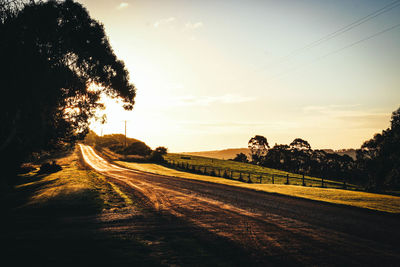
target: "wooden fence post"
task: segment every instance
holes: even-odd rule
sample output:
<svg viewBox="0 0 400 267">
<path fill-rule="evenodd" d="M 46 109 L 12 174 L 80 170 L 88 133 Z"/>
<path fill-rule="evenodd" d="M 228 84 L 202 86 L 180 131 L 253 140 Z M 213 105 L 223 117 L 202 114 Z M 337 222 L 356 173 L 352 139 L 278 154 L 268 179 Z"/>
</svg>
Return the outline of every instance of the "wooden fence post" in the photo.
<svg viewBox="0 0 400 267">
<path fill-rule="evenodd" d="M 260 175 L 259 180 L 260 185 L 262 182 L 262 175 Z"/>
<path fill-rule="evenodd" d="M 289 185 L 289 175 L 288 173 L 286 179 L 287 177 L 286 181 L 286 184 Z"/>
<path fill-rule="evenodd" d="M 322 188 L 325 187 L 324 184 L 324 178 L 322 176 L 321 181 L 321 186 Z"/>
<path fill-rule="evenodd" d="M 251 174 L 249 171 L 248 176 L 248 183 L 252 183 L 251 178 Z"/>
<path fill-rule="evenodd" d="M 303 186 L 307 185 L 305 183 L 305 179 L 304 174 L 303 172 L 302 179 L 302 186 Z"/>
<path fill-rule="evenodd" d="M 274 173 L 272 176 L 272 184 L 274 184 Z"/>
</svg>

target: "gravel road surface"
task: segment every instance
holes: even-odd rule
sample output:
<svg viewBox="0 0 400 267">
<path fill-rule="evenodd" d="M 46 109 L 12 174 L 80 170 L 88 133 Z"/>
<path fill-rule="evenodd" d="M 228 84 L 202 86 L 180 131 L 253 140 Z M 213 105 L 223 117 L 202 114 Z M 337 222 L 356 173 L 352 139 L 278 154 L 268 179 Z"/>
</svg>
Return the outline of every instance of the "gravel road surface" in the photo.
<svg viewBox="0 0 400 267">
<path fill-rule="evenodd" d="M 258 265 L 335 266 L 351 265 L 366 266 L 395 266 L 400 264 L 400 215 L 390 214 L 363 209 L 320 202 L 218 184 L 146 173 L 121 167 L 108 162 L 102 158 L 89 146 L 80 145 L 83 158 L 88 165 L 122 187 L 126 191 L 133 191 L 141 194 L 148 204 L 161 214 L 169 214 L 210 233 L 230 240 L 246 250 Z"/>
</svg>

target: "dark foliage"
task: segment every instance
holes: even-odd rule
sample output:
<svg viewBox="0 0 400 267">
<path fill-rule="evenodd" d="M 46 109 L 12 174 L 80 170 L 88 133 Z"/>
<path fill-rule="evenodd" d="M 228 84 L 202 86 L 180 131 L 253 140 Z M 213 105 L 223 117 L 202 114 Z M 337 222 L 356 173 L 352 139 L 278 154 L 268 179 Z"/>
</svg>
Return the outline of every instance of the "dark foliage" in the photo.
<svg viewBox="0 0 400 267">
<path fill-rule="evenodd" d="M 306 174 L 320 177 L 343 180 L 349 180 L 350 178 L 354 181 L 358 177 L 354 169 L 355 163 L 353 159 L 347 155 L 341 155 L 333 153 L 327 153 L 322 150 L 312 150 L 308 142 L 297 137 L 290 145 L 278 144 L 268 150 L 265 156 L 262 156 L 258 164 L 263 166 L 282 170 L 297 173 Z"/>
<path fill-rule="evenodd" d="M 16 0 L 14 5 L 7 5 L 8 1 L 0 0 L 0 62 L 0 71 L 3 94 L 0 105 L 0 120 L 2 124 L 0 132 L 0 153 L 8 155 L 6 164 L 11 170 L 16 168 L 22 160 L 31 153 L 44 150 L 57 149 L 64 143 L 73 143 L 82 138 L 88 133 L 88 120 L 93 117 L 97 108 L 101 108 L 102 104 L 98 102 L 101 93 L 121 99 L 124 103 L 124 109 L 131 110 L 134 106 L 135 88 L 129 81 L 129 76 L 123 62 L 117 59 L 110 45 L 102 25 L 89 17 L 88 13 L 81 5 L 70 0 L 64 1 L 32 2 L 28 4 Z M 93 82 L 102 88 L 98 90 L 88 90 Z"/>
<path fill-rule="evenodd" d="M 264 136 L 256 135 L 249 140 L 248 145 L 249 150 L 250 148 L 251 154 L 252 162 L 257 165 L 261 164 L 262 159 L 267 153 L 269 147 L 267 139 Z"/>
<path fill-rule="evenodd" d="M 114 151 L 121 154 L 134 155 L 147 156 L 151 154 L 152 152 L 151 148 L 147 146 L 144 142 L 142 142 L 138 141 L 140 142 L 135 142 L 131 144 L 124 149 L 123 146 L 121 150 L 116 150 Z"/>
<path fill-rule="evenodd" d="M 247 163 L 248 161 L 248 160 L 247 156 L 243 153 L 238 153 L 240 154 L 237 154 L 235 158 L 232 160 L 234 161 Z"/>
<path fill-rule="evenodd" d="M 372 139 L 365 141 L 359 150 L 357 150 L 357 166 L 363 176 L 367 176 L 369 181 L 368 189 L 376 191 L 379 191 L 386 188 L 391 188 L 400 189 L 400 108 L 392 113 L 391 123 L 391 127 L 385 130 L 380 134 L 376 134 Z"/>
<path fill-rule="evenodd" d="M 374 136 L 372 139 L 364 142 L 360 149 L 356 150 L 357 159 L 355 160 L 347 154 L 329 153 L 323 150 L 312 150 L 310 144 L 306 141 L 297 137 L 290 145 L 276 145 L 267 151 L 265 155 L 257 152 L 258 143 L 263 141 L 256 141 L 265 139 L 253 137 L 248 144 L 254 146 L 255 156 L 252 163 L 282 170 L 350 182 L 360 184 L 364 184 L 368 190 L 375 191 L 400 189 L 400 108 L 392 113 L 391 123 L 391 127 Z"/>
<path fill-rule="evenodd" d="M 163 147 L 158 147 L 153 151 L 151 153 L 149 159 L 150 161 L 159 163 L 161 162 L 165 162 L 165 160 L 163 156 L 167 154 L 167 148 Z M 182 168 L 185 168 L 189 170 L 189 166 L 187 165 L 183 165 Z"/>
<path fill-rule="evenodd" d="M 53 163 L 45 163 L 41 165 L 39 172 L 40 174 L 45 173 L 47 174 L 57 172 L 61 170 L 63 168 L 54 161 L 51 162 Z"/>
</svg>

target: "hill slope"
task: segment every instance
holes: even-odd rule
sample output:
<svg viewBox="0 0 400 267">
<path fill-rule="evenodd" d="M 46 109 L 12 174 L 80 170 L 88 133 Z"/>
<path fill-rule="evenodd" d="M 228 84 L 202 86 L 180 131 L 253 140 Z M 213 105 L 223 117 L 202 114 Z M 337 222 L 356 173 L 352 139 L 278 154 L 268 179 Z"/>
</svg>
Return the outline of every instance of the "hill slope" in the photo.
<svg viewBox="0 0 400 267">
<path fill-rule="evenodd" d="M 242 153 L 249 155 L 251 151 L 247 148 L 233 148 L 231 149 L 218 150 L 210 151 L 190 152 L 182 152 L 181 154 L 206 157 L 220 159 L 233 159 L 237 154 Z"/>
</svg>

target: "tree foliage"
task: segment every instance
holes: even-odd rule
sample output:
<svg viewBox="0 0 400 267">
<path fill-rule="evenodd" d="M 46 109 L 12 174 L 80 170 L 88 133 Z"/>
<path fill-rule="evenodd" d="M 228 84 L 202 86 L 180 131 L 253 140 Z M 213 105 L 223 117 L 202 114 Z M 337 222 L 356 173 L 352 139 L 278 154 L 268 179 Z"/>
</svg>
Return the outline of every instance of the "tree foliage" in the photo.
<svg viewBox="0 0 400 267">
<path fill-rule="evenodd" d="M 267 139 L 263 136 L 259 135 L 256 135 L 250 139 L 248 143 L 248 147 L 250 150 L 251 154 L 252 162 L 256 164 L 261 164 L 262 158 L 262 157 L 266 155 L 268 150 L 269 146 Z"/>
<path fill-rule="evenodd" d="M 20 1 L 11 1 L 13 5 L 7 5 L 6 1 L 0 0 L 0 33 L 1 37 L 0 48 L 0 59 L 2 63 L 0 67 L 3 97 L 1 98 L 0 115 L 2 126 L 0 133 L 0 152 L 10 155 L 10 162 L 18 163 L 27 155 L 35 151 L 54 149 L 65 143 L 72 143 L 84 137 L 88 131 L 88 120 L 94 117 L 96 109 L 104 106 L 98 101 L 102 93 L 114 98 L 118 97 L 123 101 L 125 109 L 131 110 L 134 104 L 135 88 L 129 81 L 129 75 L 122 61 L 117 59 L 110 45 L 102 24 L 91 18 L 86 9 L 79 4 L 70 0 L 62 1 L 52 1 L 24 4 Z M 90 84 L 97 84 L 100 89 L 90 90 Z"/>
<path fill-rule="evenodd" d="M 164 157 L 163 156 L 167 154 L 167 148 L 165 147 L 159 146 L 161 147 L 157 147 L 154 151 L 152 151 L 150 155 L 149 160 L 153 162 L 157 162 L 160 163 L 165 161 Z"/>
<path fill-rule="evenodd" d="M 360 149 L 356 150 L 356 160 L 345 154 L 341 155 L 337 153 L 328 153 L 323 150 L 312 150 L 310 144 L 303 139 L 297 138 L 288 145 L 276 145 L 268 150 L 266 154 L 261 153 L 252 158 L 252 163 L 287 171 L 298 173 L 303 173 L 316 176 L 338 180 L 342 180 L 364 184 L 367 189 L 378 191 L 386 189 L 400 189 L 400 107 L 392 113 L 390 127 L 363 143 Z M 265 138 L 256 138 L 257 136 L 250 139 L 249 144 L 256 152 L 260 142 L 264 142 Z"/>
<path fill-rule="evenodd" d="M 355 179 L 354 172 L 354 160 L 347 155 L 341 155 L 334 153 L 328 153 L 322 150 L 312 150 L 310 145 L 307 141 L 297 137 L 290 145 L 282 144 L 277 144 L 268 150 L 266 154 L 260 158 L 258 162 L 251 162 L 253 163 L 268 167 L 296 173 L 302 173 L 311 175 L 339 180 Z"/>
<path fill-rule="evenodd" d="M 374 136 L 372 139 L 365 141 L 359 150 L 357 150 L 357 163 L 359 168 L 363 175 L 368 176 L 369 180 L 369 187 L 373 190 L 380 190 L 386 187 L 393 188 L 400 188 L 400 108 L 392 113 L 391 122 L 391 127 Z"/>
<path fill-rule="evenodd" d="M 300 138 L 299 138 L 294 139 L 290 144 L 290 148 L 294 150 L 311 150 L 311 146 L 307 141 Z"/>
<path fill-rule="evenodd" d="M 248 161 L 247 155 L 243 153 L 238 153 L 235 157 L 234 159 L 233 157 L 233 161 L 242 162 L 247 163 Z"/>
</svg>

